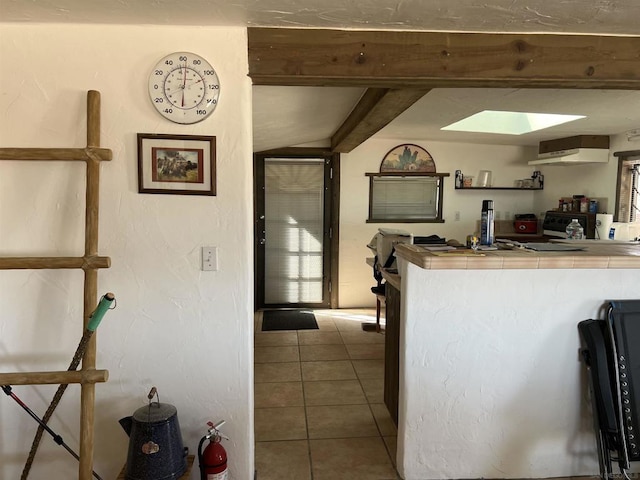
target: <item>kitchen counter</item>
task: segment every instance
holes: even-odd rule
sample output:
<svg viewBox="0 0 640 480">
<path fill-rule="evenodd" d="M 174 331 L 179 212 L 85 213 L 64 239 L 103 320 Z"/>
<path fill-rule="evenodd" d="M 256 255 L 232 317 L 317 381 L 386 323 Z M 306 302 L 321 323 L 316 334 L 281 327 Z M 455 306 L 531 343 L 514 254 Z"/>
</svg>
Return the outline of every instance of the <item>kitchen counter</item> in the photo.
<svg viewBox="0 0 640 480">
<path fill-rule="evenodd" d="M 534 234 L 512 233 L 503 233 L 497 234 L 495 236 L 496 239 L 502 239 L 515 240 L 519 242 L 546 242 L 555 237 L 542 234 Z"/>
<path fill-rule="evenodd" d="M 477 255 L 439 255 L 425 250 L 418 245 L 406 244 L 400 244 L 396 246 L 396 255 L 424 269 L 635 269 L 640 268 L 640 245 L 634 244 L 606 244 L 602 242 L 595 242 L 586 246 L 584 251 L 554 252 L 537 252 L 522 249 L 516 250 L 506 250 L 484 251 Z"/>
<path fill-rule="evenodd" d="M 397 466 L 402 478 L 408 480 L 454 478 L 548 478 L 598 475 L 598 464 L 583 363 L 579 359 L 580 340 L 576 324 L 588 318 L 601 318 L 603 305 L 609 299 L 640 299 L 640 245 L 593 243 L 584 251 L 556 252 L 538 252 L 523 250 L 484 251 L 482 255 L 464 256 L 442 256 L 428 252 L 417 245 L 399 244 L 396 248 L 401 285 L 399 348 L 399 382 Z"/>
</svg>

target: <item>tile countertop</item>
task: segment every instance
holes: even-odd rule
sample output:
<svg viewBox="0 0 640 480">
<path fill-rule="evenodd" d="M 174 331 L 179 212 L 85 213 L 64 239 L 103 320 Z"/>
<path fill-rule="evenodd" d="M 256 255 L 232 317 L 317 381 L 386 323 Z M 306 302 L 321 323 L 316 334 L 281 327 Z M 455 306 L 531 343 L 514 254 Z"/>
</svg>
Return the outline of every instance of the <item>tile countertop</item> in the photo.
<svg viewBox="0 0 640 480">
<path fill-rule="evenodd" d="M 507 250 L 485 251 L 478 255 L 455 256 L 451 255 L 442 256 L 426 251 L 418 245 L 408 244 L 396 244 L 396 255 L 424 269 L 467 269 L 615 269 L 640 269 L 640 245 L 634 244 L 605 244 L 598 242 L 592 245 L 588 245 L 584 251 L 550 252 L 538 252 L 527 250 Z"/>
</svg>

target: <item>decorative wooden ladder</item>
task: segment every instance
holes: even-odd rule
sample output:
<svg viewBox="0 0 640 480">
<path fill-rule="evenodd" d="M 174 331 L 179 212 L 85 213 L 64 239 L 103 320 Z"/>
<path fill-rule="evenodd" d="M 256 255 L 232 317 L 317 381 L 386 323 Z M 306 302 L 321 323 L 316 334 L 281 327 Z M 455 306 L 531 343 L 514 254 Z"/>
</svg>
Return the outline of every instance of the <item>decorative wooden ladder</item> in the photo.
<svg viewBox="0 0 640 480">
<path fill-rule="evenodd" d="M 112 160 L 112 150 L 100 148 L 100 92 L 91 90 L 87 96 L 87 148 L 0 148 L 0 160 L 35 161 L 82 161 L 86 163 L 85 248 L 84 257 L 10 257 L 0 258 L 0 270 L 19 269 L 82 269 L 84 273 L 84 304 L 83 313 L 84 321 L 83 330 L 88 325 L 88 321 L 98 302 L 97 292 L 98 268 L 110 268 L 110 257 L 98 256 L 99 187 L 100 162 Z M 93 468 L 95 397 L 95 383 L 108 381 L 108 370 L 95 370 L 96 358 L 96 336 L 92 335 L 83 358 L 81 370 L 76 372 L 66 371 L 7 373 L 0 373 L 0 385 L 24 385 L 81 383 L 80 437 L 79 464 L 79 480 L 91 480 Z"/>
</svg>

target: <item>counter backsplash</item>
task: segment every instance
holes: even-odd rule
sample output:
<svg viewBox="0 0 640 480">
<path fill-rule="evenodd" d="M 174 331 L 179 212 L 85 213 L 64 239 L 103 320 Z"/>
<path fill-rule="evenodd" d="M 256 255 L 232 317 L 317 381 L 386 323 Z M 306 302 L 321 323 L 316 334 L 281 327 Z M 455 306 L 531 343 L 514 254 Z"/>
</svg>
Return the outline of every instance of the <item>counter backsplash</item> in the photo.
<svg viewBox="0 0 640 480">
<path fill-rule="evenodd" d="M 521 233 L 516 231 L 514 225 L 514 220 L 495 220 L 495 231 L 496 235 L 501 234 L 506 234 Z M 540 235 L 543 230 L 542 225 L 543 219 L 538 218 L 538 228 L 537 230 Z M 475 228 L 476 230 L 475 232 L 477 235 L 480 230 L 480 220 L 477 220 Z"/>
</svg>

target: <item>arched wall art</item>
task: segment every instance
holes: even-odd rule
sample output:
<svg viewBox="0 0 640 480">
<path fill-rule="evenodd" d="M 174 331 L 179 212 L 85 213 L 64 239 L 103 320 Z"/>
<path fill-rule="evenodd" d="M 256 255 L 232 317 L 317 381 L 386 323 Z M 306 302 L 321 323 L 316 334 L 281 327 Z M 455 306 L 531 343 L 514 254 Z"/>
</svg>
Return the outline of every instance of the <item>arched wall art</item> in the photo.
<svg viewBox="0 0 640 480">
<path fill-rule="evenodd" d="M 436 168 L 435 163 L 432 156 L 423 148 L 414 144 L 401 144 L 390 150 L 384 157 L 380 166 L 380 173 L 389 172 L 393 172 L 436 173 Z"/>
</svg>

